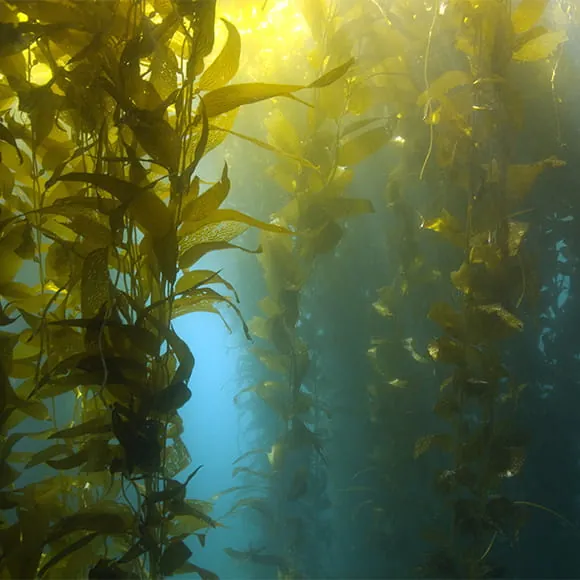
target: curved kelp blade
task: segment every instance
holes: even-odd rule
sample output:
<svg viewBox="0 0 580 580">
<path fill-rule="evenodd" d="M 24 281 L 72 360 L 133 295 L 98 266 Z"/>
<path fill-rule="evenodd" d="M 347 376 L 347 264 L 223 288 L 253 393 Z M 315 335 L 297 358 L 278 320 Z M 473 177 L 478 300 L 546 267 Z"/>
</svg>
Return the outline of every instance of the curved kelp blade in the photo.
<svg viewBox="0 0 580 580">
<path fill-rule="evenodd" d="M 199 89 L 205 91 L 214 90 L 225 85 L 235 76 L 238 71 L 241 51 L 241 39 L 240 34 L 234 25 L 224 18 L 220 18 L 227 28 L 228 36 L 225 45 L 220 53 L 204 72 L 198 84 Z"/>
<path fill-rule="evenodd" d="M 258 139 L 230 130 L 211 125 L 212 130 L 222 131 L 252 143 L 257 146 L 281 156 L 294 160 L 305 166 L 318 171 L 319 168 L 307 159 L 283 150 Z"/>
<path fill-rule="evenodd" d="M 211 118 L 242 106 L 281 96 L 290 96 L 295 92 L 308 88 L 320 88 L 330 85 L 344 75 L 354 63 L 354 57 L 343 64 L 325 74 L 309 85 L 285 85 L 261 83 L 249 83 L 225 86 L 209 92 L 204 96 L 207 118 Z"/>
<path fill-rule="evenodd" d="M 184 224 L 180 232 L 183 235 L 194 233 L 202 227 L 208 224 L 213 224 L 225 222 L 235 222 L 244 224 L 251 227 L 255 227 L 264 231 L 287 234 L 293 233 L 288 229 L 276 224 L 268 223 L 261 221 L 236 210 L 230 209 L 216 209 L 209 214 L 206 218 L 198 222 Z"/>
<path fill-rule="evenodd" d="M 79 550 L 92 542 L 99 534 L 98 532 L 93 532 L 68 545 L 54 556 L 45 564 L 42 567 L 38 572 L 38 578 L 42 578 L 50 569 L 62 560 L 76 551 Z"/>
<path fill-rule="evenodd" d="M 169 209 L 157 195 L 152 191 L 136 185 L 128 181 L 104 174 L 76 172 L 72 172 L 60 176 L 57 181 L 88 183 L 106 191 L 116 198 L 128 207 L 130 213 L 142 229 L 154 238 L 164 238 L 172 228 L 173 222 Z"/>
<path fill-rule="evenodd" d="M 16 149 L 21 165 L 23 162 L 23 158 L 19 148 L 14 137 L 8 128 L 0 122 L 0 141 L 3 141 L 9 144 Z"/>
</svg>

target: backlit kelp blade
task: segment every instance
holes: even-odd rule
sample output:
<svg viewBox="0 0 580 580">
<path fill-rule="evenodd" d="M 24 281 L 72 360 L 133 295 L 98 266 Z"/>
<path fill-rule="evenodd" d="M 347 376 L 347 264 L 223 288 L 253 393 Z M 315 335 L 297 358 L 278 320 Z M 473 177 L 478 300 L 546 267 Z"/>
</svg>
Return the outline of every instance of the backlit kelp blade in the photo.
<svg viewBox="0 0 580 580">
<path fill-rule="evenodd" d="M 259 83 L 251 83 L 236 85 L 231 85 L 208 92 L 204 97 L 204 101 L 206 113 L 209 118 L 215 117 L 235 108 L 280 96 L 289 96 L 293 93 L 306 88 L 320 88 L 330 85 L 344 75 L 354 63 L 354 58 L 337 67 L 308 85 L 278 85 Z"/>
</svg>

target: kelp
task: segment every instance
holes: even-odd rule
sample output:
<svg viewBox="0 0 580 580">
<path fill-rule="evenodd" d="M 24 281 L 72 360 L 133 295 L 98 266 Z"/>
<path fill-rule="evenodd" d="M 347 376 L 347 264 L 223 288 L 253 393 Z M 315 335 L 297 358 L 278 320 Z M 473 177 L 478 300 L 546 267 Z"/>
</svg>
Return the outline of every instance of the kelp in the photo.
<svg viewBox="0 0 580 580">
<path fill-rule="evenodd" d="M 529 310 L 533 296 L 527 281 L 534 278 L 526 242 L 537 218 L 526 204 L 535 181 L 545 169 L 566 164 L 554 156 L 527 164 L 510 156 L 524 120 L 516 111 L 513 75 L 516 65 L 525 74 L 526 63 L 550 57 L 567 38 L 565 30 L 549 30 L 540 24 L 547 1 L 521 0 L 511 11 L 509 3 L 435 2 L 430 14 L 419 9 L 411 16 L 402 2 L 394 2 L 395 19 L 383 12 L 392 27 L 406 35 L 424 30 L 423 64 L 417 76 L 422 82 L 414 98 L 414 121 L 406 120 L 411 112 L 393 99 L 386 98 L 402 121 L 399 129 L 406 145 L 424 150 L 420 159 L 404 155 L 389 176 L 386 199 L 393 229 L 388 239 L 394 264 L 392 283 L 381 288 L 372 306 L 382 318 L 384 334 L 372 338 L 368 354 L 377 378 L 368 388 L 373 433 L 385 450 L 372 461 L 375 468 L 387 474 L 395 463 L 399 468 L 399 478 L 406 481 L 418 472 L 417 462 L 437 467 L 436 484 L 430 500 L 442 522 L 433 549 L 413 573 L 432 578 L 484 578 L 498 575 L 493 561 L 496 536 L 516 537 L 525 522 L 517 503 L 504 496 L 505 479 L 519 476 L 526 457 L 527 438 L 512 426 L 518 423 L 519 384 L 504 361 L 503 343 L 513 344 L 517 335 L 529 330 Z M 405 426 L 392 411 L 416 414 L 419 389 L 422 397 L 432 401 L 433 422 L 424 411 L 422 420 L 436 426 L 423 433 Z M 394 500 L 385 497 L 380 507 L 397 511 L 405 492 L 396 490 Z M 418 181 L 427 181 L 430 199 L 426 201 L 412 193 Z M 435 364 L 436 381 L 410 360 L 409 355 L 425 369 Z M 425 346 L 424 354 L 409 342 L 418 338 Z M 428 244 L 436 244 L 441 260 L 426 249 Z M 425 135 L 417 136 L 418 122 L 425 124 Z M 395 446 L 388 443 L 399 429 Z M 397 257 L 391 247 L 401 248 Z"/>
<path fill-rule="evenodd" d="M 250 332 L 267 346 L 258 346 L 252 350 L 275 377 L 244 388 L 235 396 L 238 403 L 243 393 L 254 393 L 279 420 L 278 434 L 267 456 L 271 471 L 268 483 L 270 501 L 281 518 L 297 520 L 300 526 L 311 527 L 311 533 L 323 533 L 323 523 L 316 520 L 324 511 L 326 488 L 312 484 L 315 477 L 326 469 L 324 440 L 319 430 L 319 417 L 328 413 L 326 404 L 313 393 L 309 384 L 313 379 L 310 361 L 314 355 L 299 333 L 304 314 L 302 304 L 309 276 L 318 261 L 334 253 L 342 238 L 344 221 L 374 213 L 374 206 L 368 199 L 352 197 L 347 190 L 354 167 L 364 162 L 390 141 L 394 127 L 389 119 L 379 118 L 380 126 L 369 129 L 352 107 L 341 106 L 353 93 L 353 85 L 366 86 L 356 58 L 352 67 L 347 65 L 355 55 L 354 44 L 344 43 L 339 29 L 340 15 L 316 11 L 312 2 L 303 4 L 302 10 L 313 31 L 323 25 L 328 32 L 315 39 L 320 58 L 311 59 L 311 67 L 316 75 L 323 73 L 310 87 L 322 88 L 330 81 L 336 81 L 328 88 L 316 92 L 306 120 L 302 123 L 281 100 L 264 122 L 267 132 L 267 148 L 278 156 L 269 169 L 269 175 L 291 195 L 290 199 L 275 215 L 275 223 L 299 235 L 292 237 L 278 236 L 265 231 L 261 235 L 259 260 L 263 270 L 268 292 L 260 304 L 261 314 L 249 321 Z M 285 577 L 292 569 L 315 575 L 324 575 L 319 562 L 304 546 L 299 535 L 284 529 L 275 529 L 267 544 L 295 556 L 290 562 L 277 564 L 279 576 Z M 312 511 L 309 522 L 293 514 L 295 501 L 304 502 Z M 293 87 L 271 88 L 284 97 Z M 327 129 L 331 120 L 337 120 L 336 128 Z M 240 559 L 240 554 L 233 551 L 228 555 Z M 333 69 L 342 59 L 346 63 Z M 256 557 L 247 561 L 260 563 Z M 336 77 L 343 70 L 344 77 Z"/>
<path fill-rule="evenodd" d="M 520 78 L 544 60 L 553 64 L 551 87 L 558 115 L 555 79 L 567 33 L 545 17 L 546 0 L 521 0 L 511 11 L 508 2 L 459 1 L 427 3 L 361 1 L 349 7 L 319 0 L 297 1 L 314 43 L 303 79 L 263 82 L 250 70 L 250 82 L 237 82 L 245 51 L 234 17 L 220 18 L 215 0 L 89 2 L 0 0 L 0 373 L 2 448 L 0 510 L 15 510 L 1 530 L 0 575 L 7 577 L 157 578 L 184 573 L 214 580 L 215 574 L 192 563 L 191 535 L 204 547 L 207 532 L 223 525 L 210 516 L 211 504 L 186 498 L 199 466 L 181 483 L 175 478 L 191 465 L 179 414 L 190 398 L 195 356 L 171 325 L 176 318 L 197 312 L 233 311 L 244 334 L 259 341 L 253 352 L 270 374 L 247 382 L 235 399 L 272 415 L 277 430 L 273 440 L 259 442 L 234 462 L 233 476 L 254 478 L 255 486 L 238 485 L 221 493 L 260 491 L 260 497 L 238 497 L 228 516 L 243 510 L 261 514 L 271 533 L 266 550 L 225 550 L 232 559 L 277 568 L 279 577 L 324 575 L 304 536 L 326 536 L 324 528 L 326 456 L 328 407 L 336 393 L 318 368 L 321 354 L 303 340 L 303 321 L 317 316 L 312 274 L 321 262 L 337 255 L 351 219 L 383 221 L 391 280 L 383 281 L 371 305 L 385 330 L 372 337 L 366 354 L 376 378 L 368 385 L 343 386 L 369 402 L 368 416 L 357 416 L 372 437 L 371 466 L 356 473 L 376 476 L 383 490 L 361 499 L 349 515 L 401 518 L 396 535 L 405 538 L 418 511 L 442 526 L 419 571 L 426 576 L 479 578 L 495 575 L 496 538 L 517 539 L 525 508 L 540 505 L 509 498 L 505 480 L 519 476 L 527 460 L 527 436 L 512 428 L 528 392 L 504 357 L 504 346 L 530 330 L 530 313 L 541 289 L 528 245 L 539 230 L 534 185 L 566 162 L 548 152 L 529 159 L 515 155 L 517 134 L 528 127 Z M 266 173 L 287 195 L 269 221 L 227 206 L 237 178 L 227 162 L 213 180 L 201 180 L 199 168 L 207 155 L 231 136 L 275 155 Z M 197 268 L 205 255 L 235 248 L 258 256 L 268 290 L 259 315 L 245 324 L 236 289 L 217 271 Z M 353 177 L 394 152 L 391 142 L 401 146 L 399 167 L 388 170 L 384 209 L 353 193 Z M 263 101 L 272 104 L 262 137 L 233 130 L 238 110 Z M 21 473 L 39 466 L 59 475 L 19 487 Z M 54 423 L 38 434 L 17 431 L 26 418 Z M 423 465 L 434 474 L 434 494 L 424 501 L 416 491 L 426 489 Z M 259 246 L 236 241 L 251 227 L 260 230 Z M 44 446 L 31 455 L 18 451 L 17 443 L 40 440 Z M 22 267 L 38 270 L 37 285 L 20 282 Z M 62 400 L 74 405 L 73 418 L 53 415 Z M 547 217 L 542 228 L 547 240 L 559 230 Z M 269 18 L 281 8 L 265 1 L 260 11 Z M 220 52 L 215 51 L 216 25 L 226 34 Z M 575 273 L 573 262 L 560 262 L 559 273 Z M 296 505 L 307 506 L 310 518 L 295 516 Z M 363 485 L 347 489 L 365 494 L 373 489 Z M 127 503 L 126 489 L 134 490 L 135 502 Z"/>
<path fill-rule="evenodd" d="M 217 575 L 190 562 L 192 552 L 185 542 L 194 533 L 203 547 L 206 529 L 222 525 L 209 515 L 212 505 L 186 498 L 187 486 L 201 468 L 192 471 L 182 484 L 175 479 L 192 461 L 181 439 L 179 411 L 192 396 L 188 384 L 196 361 L 189 347 L 173 330 L 172 321 L 182 315 L 201 311 L 218 313 L 219 304 L 234 309 L 248 335 L 234 287 L 217 272 L 191 269 L 206 252 L 239 247 L 231 242 L 250 227 L 287 237 L 289 229 L 223 206 L 233 186 L 226 163 L 220 179 L 202 191 L 197 166 L 228 135 L 239 107 L 278 96 L 294 97 L 296 90 L 318 90 L 337 82 L 353 65 L 352 58 L 338 64 L 308 84 L 234 83 L 243 46 L 238 28 L 226 18 L 227 40 L 220 53 L 209 62 L 215 42 L 216 2 L 154 2 L 155 8 L 130 0 L 73 4 L 59 0 L 46 3 L 1 1 L 0 6 L 0 262 L 1 325 L 8 328 L 21 316 L 22 329 L 3 331 L 1 373 L 3 407 L 0 422 L 3 434 L 2 509 L 17 509 L 13 524 L 3 527 L 2 577 L 160 578 L 186 571 L 212 580 Z M 47 439 L 48 446 L 22 458 L 26 469 L 42 466 L 61 475 L 17 488 L 21 471 L 11 466 L 19 457 L 10 449 L 20 438 Z M 39 435 L 14 432 L 26 416 L 52 421 L 53 428 Z M 16 279 L 24 263 L 38 270 L 38 286 L 29 286 Z M 57 396 L 62 396 L 74 416 L 63 425 L 55 413 Z M 225 285 L 233 300 L 208 287 L 209 283 Z M 127 499 L 126 485 L 134 486 L 136 506 Z M 52 412 L 42 401 L 52 399 Z"/>
</svg>

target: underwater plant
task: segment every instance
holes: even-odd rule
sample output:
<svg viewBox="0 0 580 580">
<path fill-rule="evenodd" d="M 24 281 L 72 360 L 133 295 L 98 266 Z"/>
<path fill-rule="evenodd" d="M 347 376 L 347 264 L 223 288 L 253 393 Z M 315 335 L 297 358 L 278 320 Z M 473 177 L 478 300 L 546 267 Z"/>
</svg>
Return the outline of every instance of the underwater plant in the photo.
<svg viewBox="0 0 580 580">
<path fill-rule="evenodd" d="M 332 400 L 323 379 L 314 378 L 313 359 L 318 358 L 299 333 L 305 319 L 303 303 L 311 291 L 307 284 L 322 258 L 334 253 L 344 234 L 342 222 L 350 217 L 373 213 L 373 206 L 369 200 L 349 195 L 355 167 L 374 155 L 391 140 L 394 119 L 384 114 L 378 88 L 368 70 L 369 49 L 361 40 L 360 33 L 369 22 L 368 15 L 359 6 L 343 11 L 322 2 L 303 3 L 303 11 L 314 41 L 309 54 L 309 61 L 314 70 L 355 56 L 355 64 L 343 79 L 317 94 L 305 122 L 299 119 L 289 104 L 286 110 L 282 103 L 265 119 L 269 143 L 295 156 L 279 157 L 268 171 L 290 200 L 275 214 L 280 224 L 299 233 L 294 239 L 263 234 L 261 262 L 267 286 L 267 296 L 260 302 L 261 314 L 250 321 L 250 329 L 256 336 L 269 342 L 270 349 L 255 349 L 257 356 L 270 372 L 267 380 L 249 388 L 267 403 L 280 418 L 280 433 L 267 456 L 274 472 L 269 479 L 273 504 L 271 512 L 279 515 L 278 534 L 288 538 L 277 541 L 268 537 L 277 550 L 290 555 L 295 568 L 310 576 L 323 576 L 328 573 L 318 541 L 331 533 L 325 513 L 330 505 L 325 484 L 328 479 L 324 446 L 318 431 L 328 423 Z"/>
<path fill-rule="evenodd" d="M 262 527 L 259 543 L 249 538 L 223 552 L 244 571 L 285 578 L 335 576 L 466 578 L 533 576 L 539 556 L 515 557 L 513 549 L 534 527 L 530 513 L 553 518 L 569 536 L 576 492 L 559 480 L 576 478 L 575 385 L 580 363 L 575 344 L 577 249 L 573 132 L 558 91 L 566 66 L 567 26 L 578 23 L 574 2 L 539 0 L 252 0 L 0 0 L 0 429 L 1 469 L 0 576 L 4 578 L 155 578 L 183 574 L 211 580 L 218 576 L 198 564 L 208 535 L 239 511 Z M 201 466 L 184 445 L 182 410 L 193 395 L 195 354 L 175 330 L 174 320 L 198 311 L 221 315 L 225 309 L 235 316 L 256 360 L 238 373 L 238 407 L 248 412 L 256 443 L 233 463 L 235 484 L 205 501 L 194 499 Z M 266 287 L 259 315 L 245 323 L 238 291 L 221 270 L 201 266 L 204 257 L 231 248 L 257 259 Z M 285 23 L 284 35 L 252 46 L 248 29 L 284 16 L 288 4 L 296 14 Z M 243 157 L 255 198 L 231 201 L 242 180 L 229 153 Z M 238 111 L 268 102 L 270 113 L 239 128 Z M 213 515 L 213 499 L 243 493 L 222 518 Z M 205 175 L 211 153 L 219 158 L 219 174 Z M 268 162 L 248 157 L 248 146 L 271 156 Z M 256 247 L 241 236 L 253 228 L 260 233 Z M 274 208 L 271 219 L 257 219 L 258 210 Z M 574 565 L 558 563 L 558 577 Z M 229 15 L 244 12 L 244 26 Z"/>
<path fill-rule="evenodd" d="M 436 543 L 418 572 L 432 578 L 469 578 L 498 577 L 502 571 L 490 562 L 496 538 L 501 535 L 515 542 L 525 518 L 526 503 L 506 497 L 505 481 L 519 474 L 525 459 L 528 436 L 517 420 L 521 393 L 524 388 L 502 360 L 502 346 L 523 330 L 523 323 L 516 313 L 534 305 L 533 262 L 523 243 L 534 217 L 521 205 L 538 177 L 545 169 L 566 164 L 553 156 L 530 164 L 517 164 L 512 161 L 524 117 L 514 75 L 514 64 L 546 60 L 566 41 L 566 32 L 538 24 L 547 3 L 524 0 L 512 10 L 508 2 L 435 2 L 423 13 L 407 14 L 401 2 L 385 15 L 400 33 L 428 39 L 422 65 L 423 91 L 416 91 L 415 101 L 429 130 L 427 152 L 421 160 L 416 132 L 417 111 L 401 123 L 404 139 L 413 143 L 397 169 L 390 174 L 387 189 L 388 208 L 398 223 L 397 238 L 388 245 L 400 248 L 399 269 L 390 285 L 382 288 L 374 308 L 387 322 L 385 335 L 374 338 L 369 354 L 380 384 L 371 386 L 372 414 L 380 432 L 393 441 L 393 423 L 387 406 L 397 404 L 417 412 L 417 393 L 404 391 L 433 380 L 408 364 L 428 365 L 430 360 L 453 370 L 444 376 L 432 410 L 447 426 L 417 438 L 412 455 L 416 460 L 432 448 L 439 452 L 430 467 L 436 469 L 435 488 L 445 502 L 430 517 L 428 537 Z M 425 324 L 418 333 L 417 306 L 443 334 L 425 344 Z M 421 238 L 435 232 L 455 249 L 428 251 Z M 418 303 L 417 288 L 428 289 L 431 299 Z M 401 441 L 409 459 L 408 428 L 403 427 Z M 394 449 L 384 455 L 389 466 L 402 454 Z M 429 184 L 428 196 L 415 193 L 422 180 Z M 462 256 L 462 264 L 454 269 L 452 263 Z M 413 342 L 426 345 L 418 352 Z M 412 339 L 400 332 L 406 328 Z"/>
<path fill-rule="evenodd" d="M 241 106 L 278 96 L 290 96 L 306 86 L 231 82 L 239 67 L 240 36 L 234 24 L 222 19 L 229 35 L 220 53 L 210 63 L 216 22 L 216 0 L 143 2 L 136 0 L 81 2 L 0 1 L 0 151 L 1 217 L 0 232 L 3 400 L 1 415 L 3 466 L 0 570 L 3 577 L 157 578 L 191 572 L 209 580 L 217 575 L 189 561 L 193 553 L 185 540 L 194 534 L 203 547 L 206 530 L 222 525 L 210 517 L 211 504 L 187 498 L 187 487 L 202 466 L 194 468 L 181 482 L 176 479 L 192 462 L 181 436 L 184 428 L 178 411 L 191 397 L 189 382 L 195 363 L 194 354 L 173 329 L 173 320 L 194 311 L 215 312 L 223 304 L 240 314 L 234 300 L 210 288 L 216 282 L 228 284 L 216 272 L 194 268 L 206 253 L 238 247 L 231 242 L 250 226 L 287 235 L 290 230 L 222 207 L 232 187 L 226 163 L 219 179 L 203 190 L 198 171 L 201 160 L 225 139 Z M 352 62 L 342 62 L 307 86 L 319 88 L 332 84 L 348 70 Z M 35 452 L 15 451 L 16 444 L 32 440 L 43 448 Z"/>
</svg>

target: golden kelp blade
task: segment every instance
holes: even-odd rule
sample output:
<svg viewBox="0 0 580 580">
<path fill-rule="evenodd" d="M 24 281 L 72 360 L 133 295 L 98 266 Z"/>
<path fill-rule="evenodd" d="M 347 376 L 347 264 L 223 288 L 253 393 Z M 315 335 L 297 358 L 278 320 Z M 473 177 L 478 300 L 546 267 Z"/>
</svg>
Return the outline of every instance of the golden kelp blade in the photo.
<svg viewBox="0 0 580 580">
<path fill-rule="evenodd" d="M 541 17 L 545 9 L 548 4 L 548 0 L 521 0 L 513 12 L 511 17 L 513 29 L 516 34 L 520 34 L 525 32 L 534 26 Z"/>
<path fill-rule="evenodd" d="M 260 221 L 238 211 L 230 209 L 216 209 L 204 219 L 196 222 L 185 223 L 179 231 L 183 235 L 193 233 L 202 227 L 208 224 L 214 224 L 224 222 L 237 222 L 266 231 L 276 233 L 289 234 L 293 232 L 279 225 Z"/>
<path fill-rule="evenodd" d="M 78 173 L 74 172 L 59 176 L 58 181 L 75 181 L 86 182 L 105 190 L 128 206 L 136 221 L 149 233 L 155 238 L 163 238 L 170 230 L 173 222 L 168 208 L 150 189 L 146 189 L 127 181 L 106 174 L 88 173 Z"/>
<path fill-rule="evenodd" d="M 242 106 L 279 96 L 289 96 L 293 93 L 306 88 L 319 88 L 324 87 L 334 82 L 348 71 L 354 62 L 354 58 L 327 73 L 309 85 L 281 85 L 261 83 L 250 83 L 225 86 L 209 92 L 204 97 L 208 119 Z"/>
<path fill-rule="evenodd" d="M 227 84 L 236 74 L 238 70 L 241 50 L 241 40 L 240 35 L 236 27 L 224 18 L 221 19 L 228 29 L 228 36 L 225 44 L 221 52 L 205 71 L 202 76 L 198 85 L 199 89 L 205 91 L 217 89 Z"/>
<path fill-rule="evenodd" d="M 558 48 L 558 47 L 569 39 L 565 30 L 559 31 L 548 31 L 530 40 L 521 46 L 513 55 L 513 60 L 524 62 L 532 62 L 546 59 L 552 55 Z"/>
</svg>

